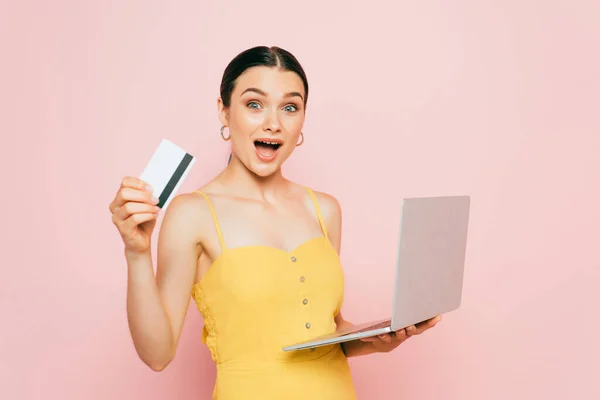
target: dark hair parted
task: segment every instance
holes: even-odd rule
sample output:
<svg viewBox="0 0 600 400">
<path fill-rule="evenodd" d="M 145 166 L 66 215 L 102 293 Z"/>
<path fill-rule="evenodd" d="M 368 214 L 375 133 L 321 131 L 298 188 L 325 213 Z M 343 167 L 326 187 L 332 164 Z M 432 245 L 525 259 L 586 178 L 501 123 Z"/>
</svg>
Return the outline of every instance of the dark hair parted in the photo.
<svg viewBox="0 0 600 400">
<path fill-rule="evenodd" d="M 303 83 L 305 92 L 304 99 L 304 106 L 306 107 L 308 96 L 308 83 L 305 72 L 295 56 L 288 51 L 276 46 L 269 47 L 263 46 L 258 46 L 246 50 L 236 56 L 227 66 L 223 75 L 220 87 L 220 94 L 224 106 L 229 108 L 231 101 L 231 96 L 235 86 L 237 78 L 248 69 L 257 66 L 276 67 L 284 71 L 290 71 L 296 73 L 301 79 Z"/>
</svg>

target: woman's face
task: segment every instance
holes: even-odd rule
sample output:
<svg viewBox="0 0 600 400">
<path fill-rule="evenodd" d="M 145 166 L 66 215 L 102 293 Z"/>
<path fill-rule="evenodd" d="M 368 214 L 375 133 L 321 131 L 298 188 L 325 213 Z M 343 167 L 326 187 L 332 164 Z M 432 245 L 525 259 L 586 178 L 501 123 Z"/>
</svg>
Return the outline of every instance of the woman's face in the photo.
<svg viewBox="0 0 600 400">
<path fill-rule="evenodd" d="M 266 177 L 277 171 L 294 150 L 299 140 L 305 117 L 304 102 L 305 94 L 302 80 L 295 72 L 283 71 L 277 67 L 261 67 L 248 68 L 236 81 L 229 108 L 225 109 L 219 98 L 219 112 L 221 123 L 229 128 L 229 132 L 225 131 L 224 135 L 231 134 L 232 152 L 249 170 L 262 177 Z"/>
</svg>

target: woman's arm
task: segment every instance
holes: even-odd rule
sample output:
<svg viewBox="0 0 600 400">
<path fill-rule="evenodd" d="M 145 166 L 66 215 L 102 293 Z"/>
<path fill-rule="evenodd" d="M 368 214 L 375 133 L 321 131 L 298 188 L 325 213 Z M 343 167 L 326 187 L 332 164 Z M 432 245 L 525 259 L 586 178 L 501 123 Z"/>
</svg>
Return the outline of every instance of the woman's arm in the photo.
<svg viewBox="0 0 600 400">
<path fill-rule="evenodd" d="M 157 272 L 155 277 L 152 262 L 152 256 L 150 251 L 140 254 L 126 253 L 128 269 L 127 304 L 128 323 L 135 348 L 141 360 L 155 371 L 162 371 L 174 358 L 186 313 L 189 306 L 191 289 L 195 278 L 197 261 L 201 251 L 198 241 L 198 228 L 201 224 L 198 210 L 205 208 L 197 206 L 198 200 L 190 195 L 179 195 L 172 200 L 165 213 L 159 234 L 157 248 Z"/>
</svg>

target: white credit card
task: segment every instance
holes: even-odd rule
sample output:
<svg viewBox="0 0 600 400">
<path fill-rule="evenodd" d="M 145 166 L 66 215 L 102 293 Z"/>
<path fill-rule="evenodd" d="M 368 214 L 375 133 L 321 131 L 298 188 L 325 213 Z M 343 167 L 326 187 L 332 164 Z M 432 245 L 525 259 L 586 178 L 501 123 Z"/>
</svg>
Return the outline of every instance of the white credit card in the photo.
<svg viewBox="0 0 600 400">
<path fill-rule="evenodd" d="M 194 157 L 178 146 L 166 139 L 162 139 L 159 145 L 139 178 L 152 186 L 154 196 L 159 199 L 158 206 L 165 209 L 178 190 L 196 161 Z"/>
</svg>

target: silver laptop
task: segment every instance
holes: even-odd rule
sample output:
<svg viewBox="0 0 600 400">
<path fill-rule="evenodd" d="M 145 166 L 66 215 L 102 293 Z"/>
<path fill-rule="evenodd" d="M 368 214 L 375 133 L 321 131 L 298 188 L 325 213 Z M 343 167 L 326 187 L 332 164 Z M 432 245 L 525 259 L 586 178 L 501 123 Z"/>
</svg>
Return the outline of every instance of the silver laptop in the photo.
<svg viewBox="0 0 600 400">
<path fill-rule="evenodd" d="M 289 345 L 283 348 L 284 351 L 300 350 L 349 341 L 396 331 L 459 308 L 461 302 L 469 216 L 470 210 L 470 196 L 446 196 L 438 197 L 408 198 L 403 200 L 400 225 L 400 231 L 391 318 L 361 324 L 304 342 Z"/>
</svg>

